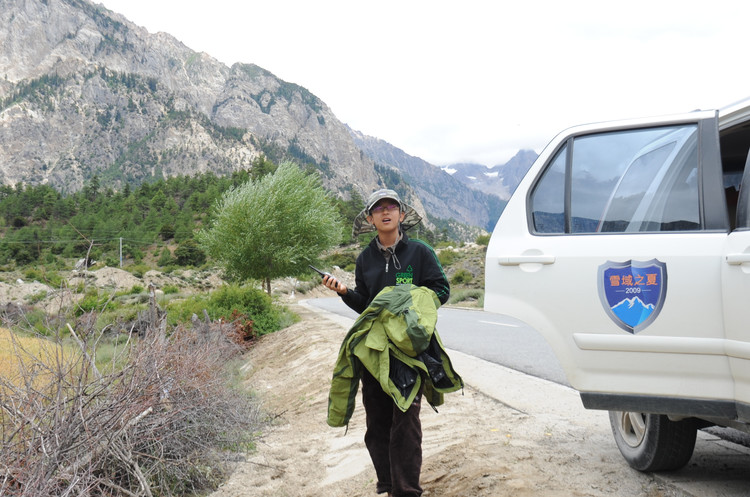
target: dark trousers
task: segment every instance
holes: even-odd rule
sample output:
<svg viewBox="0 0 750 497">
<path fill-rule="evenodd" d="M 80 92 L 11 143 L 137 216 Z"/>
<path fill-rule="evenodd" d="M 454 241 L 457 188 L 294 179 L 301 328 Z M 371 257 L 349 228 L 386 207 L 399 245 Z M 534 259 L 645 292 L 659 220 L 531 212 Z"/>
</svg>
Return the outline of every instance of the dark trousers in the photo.
<svg viewBox="0 0 750 497">
<path fill-rule="evenodd" d="M 378 493 L 390 492 L 394 497 L 419 497 L 423 493 L 419 483 L 422 461 L 422 434 L 420 417 L 421 392 L 406 412 L 401 412 L 389 395 L 385 393 L 377 380 L 365 370 L 362 377 L 362 390 L 363 402 L 366 414 L 366 432 L 364 440 L 376 471 Z"/>
</svg>

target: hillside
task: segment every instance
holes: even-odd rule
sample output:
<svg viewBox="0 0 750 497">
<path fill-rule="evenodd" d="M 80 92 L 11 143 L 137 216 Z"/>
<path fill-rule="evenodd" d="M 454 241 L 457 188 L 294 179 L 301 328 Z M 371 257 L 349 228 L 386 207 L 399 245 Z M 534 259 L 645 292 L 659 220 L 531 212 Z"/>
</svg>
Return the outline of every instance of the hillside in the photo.
<svg viewBox="0 0 750 497">
<path fill-rule="evenodd" d="M 1 0 L 0 11 L 0 109 L 0 183 L 47 183 L 66 191 L 76 191 L 95 173 L 108 185 L 120 189 L 125 181 L 135 184 L 154 178 L 211 171 L 222 174 L 247 168 L 261 152 L 276 162 L 286 157 L 316 166 L 328 188 L 343 192 L 351 186 L 363 192 L 372 190 L 379 182 L 371 160 L 361 156 L 345 128 L 324 102 L 299 85 L 283 81 L 257 65 L 238 63 L 229 68 L 206 53 L 196 53 L 166 33 L 151 34 L 117 14 L 85 0 Z"/>
<path fill-rule="evenodd" d="M 474 226 L 478 226 L 488 231 L 492 231 L 507 202 L 496 195 L 472 189 L 443 170 L 417 157 L 412 156 L 400 149 L 384 141 L 350 129 L 352 137 L 365 154 L 379 164 L 389 165 L 399 171 L 405 180 L 413 187 L 429 213 L 437 217 L 461 219 Z"/>
<path fill-rule="evenodd" d="M 261 154 L 277 164 L 287 158 L 318 171 L 325 187 L 343 199 L 351 198 L 353 191 L 363 196 L 382 186 L 394 187 L 420 211 L 433 216 L 487 229 L 492 227 L 504 203 L 466 189 L 423 160 L 416 170 L 407 161 L 374 159 L 363 151 L 326 103 L 298 84 L 284 81 L 253 63 L 222 64 L 209 54 L 195 52 L 167 33 L 152 34 L 121 16 L 87 0 L 0 0 L 0 185 L 47 184 L 64 193 L 79 191 L 93 176 L 116 191 L 148 181 L 211 171 L 221 176 L 248 169 Z"/>
</svg>

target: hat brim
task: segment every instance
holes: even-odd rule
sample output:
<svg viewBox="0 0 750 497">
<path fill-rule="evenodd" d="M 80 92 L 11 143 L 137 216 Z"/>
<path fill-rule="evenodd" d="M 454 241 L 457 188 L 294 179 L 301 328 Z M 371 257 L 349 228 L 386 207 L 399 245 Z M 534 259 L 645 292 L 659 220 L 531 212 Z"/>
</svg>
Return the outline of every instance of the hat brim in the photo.
<svg viewBox="0 0 750 497">
<path fill-rule="evenodd" d="M 356 217 L 353 224 L 352 235 L 355 236 L 377 231 L 375 226 L 367 220 L 369 213 L 367 209 L 363 209 Z M 422 218 L 413 207 L 401 202 L 401 206 L 405 213 L 404 219 L 400 224 L 401 229 L 405 231 L 420 223 Z"/>
</svg>

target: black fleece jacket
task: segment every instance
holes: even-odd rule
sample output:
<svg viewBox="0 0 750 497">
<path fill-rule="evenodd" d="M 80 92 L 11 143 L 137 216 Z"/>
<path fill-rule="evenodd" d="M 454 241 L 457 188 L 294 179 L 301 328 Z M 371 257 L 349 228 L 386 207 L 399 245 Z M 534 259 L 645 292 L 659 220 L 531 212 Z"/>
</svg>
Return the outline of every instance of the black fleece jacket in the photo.
<svg viewBox="0 0 750 497">
<path fill-rule="evenodd" d="M 361 252 L 356 261 L 355 276 L 355 289 L 348 289 L 347 294 L 341 296 L 342 300 L 357 313 L 362 313 L 383 288 L 402 284 L 412 284 L 433 289 L 442 305 L 448 300 L 450 293 L 449 283 L 434 251 L 430 246 L 419 240 L 411 240 L 404 234 L 393 250 L 396 257 L 392 256 L 387 260 L 378 246 L 376 238 Z"/>
</svg>

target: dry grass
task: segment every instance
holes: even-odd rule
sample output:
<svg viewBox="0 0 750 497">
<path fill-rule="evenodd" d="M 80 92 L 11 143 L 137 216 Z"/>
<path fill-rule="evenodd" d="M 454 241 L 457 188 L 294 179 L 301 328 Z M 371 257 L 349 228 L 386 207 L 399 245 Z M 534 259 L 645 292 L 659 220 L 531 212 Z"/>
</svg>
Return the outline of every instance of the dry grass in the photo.
<svg viewBox="0 0 750 497">
<path fill-rule="evenodd" d="M 9 381 L 23 381 L 24 370 L 31 368 L 39 361 L 51 362 L 71 348 L 42 338 L 18 335 L 5 328 L 0 328 L 0 377 L 4 378 Z M 45 380 L 43 375 L 37 375 L 37 381 Z M 53 381 L 50 377 L 44 381 Z"/>
<path fill-rule="evenodd" d="M 0 328 L 0 376 L 8 378 L 17 374 L 18 370 L 18 358 L 13 349 L 13 339 L 20 342 L 22 346 L 31 350 L 42 346 L 40 341 L 33 338 L 13 337 L 9 329 Z"/>
</svg>

